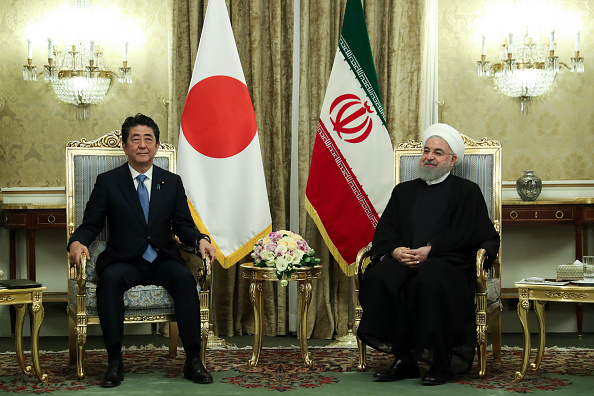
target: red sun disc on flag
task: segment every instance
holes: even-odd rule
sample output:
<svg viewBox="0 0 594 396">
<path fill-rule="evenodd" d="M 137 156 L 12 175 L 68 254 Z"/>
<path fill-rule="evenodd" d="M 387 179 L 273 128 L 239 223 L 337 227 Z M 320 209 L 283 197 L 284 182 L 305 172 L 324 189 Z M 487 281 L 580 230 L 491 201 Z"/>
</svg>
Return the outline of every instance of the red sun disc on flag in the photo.
<svg viewBox="0 0 594 396">
<path fill-rule="evenodd" d="M 206 156 L 216 158 L 225 158 L 233 156 L 241 152 L 250 144 L 257 132 L 257 127 L 252 104 L 246 85 L 237 79 L 227 76 L 214 76 L 203 79 L 190 89 L 182 115 L 181 125 L 184 136 L 190 145 L 197 151 Z"/>
</svg>

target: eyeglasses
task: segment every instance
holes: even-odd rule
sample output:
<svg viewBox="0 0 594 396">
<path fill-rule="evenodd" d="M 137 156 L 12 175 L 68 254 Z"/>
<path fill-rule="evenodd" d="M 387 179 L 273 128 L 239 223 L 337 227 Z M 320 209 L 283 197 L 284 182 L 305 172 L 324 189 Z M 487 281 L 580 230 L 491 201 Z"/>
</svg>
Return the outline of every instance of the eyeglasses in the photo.
<svg viewBox="0 0 594 396">
<path fill-rule="evenodd" d="M 447 153 L 445 152 L 441 149 L 430 150 L 429 148 L 424 148 L 423 153 L 422 151 L 423 156 L 427 156 L 432 152 L 435 157 L 440 158 L 447 155 L 454 155 L 454 153 L 453 152 Z"/>
</svg>

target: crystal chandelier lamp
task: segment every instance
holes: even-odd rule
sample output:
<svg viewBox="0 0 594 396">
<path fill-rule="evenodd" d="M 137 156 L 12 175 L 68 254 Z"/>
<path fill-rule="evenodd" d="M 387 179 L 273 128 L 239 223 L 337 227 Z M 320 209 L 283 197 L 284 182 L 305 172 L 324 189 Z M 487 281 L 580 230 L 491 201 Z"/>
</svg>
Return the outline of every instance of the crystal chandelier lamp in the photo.
<svg viewBox="0 0 594 396">
<path fill-rule="evenodd" d="M 103 51 L 96 41 L 78 37 L 74 37 L 62 46 L 54 45 L 52 38 L 48 38 L 48 64 L 43 67 L 43 72 L 39 73 L 33 62 L 32 43 L 28 39 L 28 58 L 27 63 L 23 68 L 23 80 L 28 81 L 36 81 L 42 75 L 46 81 L 50 82 L 56 95 L 62 102 L 75 105 L 78 109 L 77 114 L 78 118 L 83 119 L 88 118 L 87 109 L 89 105 L 99 103 L 106 95 L 110 87 L 114 75 L 123 83 L 132 83 L 131 69 L 127 64 L 128 41 L 124 44 L 123 57 L 123 65 L 119 69 L 119 75 L 105 68 Z M 75 11 L 75 15 L 91 15 L 90 0 L 71 0 L 70 6 Z"/>
<path fill-rule="evenodd" d="M 562 65 L 574 73 L 584 73 L 584 58 L 580 56 L 580 33 L 576 32 L 575 45 L 575 56 L 570 59 L 570 65 L 560 62 L 558 56 L 555 56 L 555 30 L 551 31 L 548 43 L 530 36 L 526 27 L 526 31 L 518 35 L 511 33 L 500 46 L 499 61 L 492 64 L 486 58 L 486 40 L 484 35 L 482 39 L 482 52 L 481 59 L 477 63 L 477 73 L 479 77 L 486 76 L 492 76 L 497 89 L 507 97 L 520 99 L 520 110 L 525 114 L 528 110 L 528 103 L 532 98 L 546 94 L 552 85 Z"/>
</svg>

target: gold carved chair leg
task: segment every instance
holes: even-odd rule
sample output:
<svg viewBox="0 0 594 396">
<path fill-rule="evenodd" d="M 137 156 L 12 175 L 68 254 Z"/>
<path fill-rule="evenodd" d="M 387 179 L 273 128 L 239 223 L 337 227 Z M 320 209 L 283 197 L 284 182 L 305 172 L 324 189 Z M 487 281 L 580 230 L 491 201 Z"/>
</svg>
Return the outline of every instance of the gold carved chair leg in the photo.
<svg viewBox="0 0 594 396">
<path fill-rule="evenodd" d="M 366 358 L 366 345 L 360 340 L 358 336 L 356 337 L 359 359 L 359 363 L 357 369 L 358 371 L 362 372 L 366 371 L 367 367 Z M 354 324 L 354 330 L 356 336 L 358 330 L 361 319 L 362 313 L 362 309 L 359 302 L 358 282 L 356 282 L 356 288 L 355 292 L 356 298 L 355 319 Z"/>
<path fill-rule="evenodd" d="M 494 360 L 497 362 L 501 362 L 502 357 L 501 352 L 502 343 L 501 338 L 501 319 L 502 305 L 500 304 L 498 308 L 498 312 L 493 319 L 490 324 L 492 340 L 492 345 Z"/>
<path fill-rule="evenodd" d="M 200 301 L 201 331 L 201 359 L 204 366 L 206 363 L 206 350 L 208 342 L 208 338 L 210 330 L 210 294 L 208 290 L 201 290 L 200 295 Z"/>
<path fill-rule="evenodd" d="M 84 369 L 85 351 L 86 333 L 87 329 L 85 325 L 85 327 L 79 327 L 77 337 L 77 349 L 76 353 L 77 367 L 77 374 L 79 379 L 84 378 Z"/>
<path fill-rule="evenodd" d="M 371 262 L 371 246 L 366 246 L 360 250 L 357 256 L 355 266 L 356 264 L 356 272 L 354 276 L 355 288 L 354 292 L 356 301 L 354 327 L 355 336 L 356 335 L 359 359 L 358 370 L 359 372 L 366 371 L 367 367 L 366 356 L 366 346 L 360 339 L 357 334 L 363 312 L 359 299 L 359 295 L 360 285 L 366 268 Z"/>
<path fill-rule="evenodd" d="M 86 294 L 78 294 L 77 297 L 78 311 L 76 317 L 77 322 L 76 325 L 76 344 L 77 374 L 80 379 L 84 378 L 84 370 L 85 346 L 87 338 L 87 333 L 88 319 L 86 313 Z M 84 288 L 79 289 L 84 291 Z"/>
<path fill-rule="evenodd" d="M 357 340 L 359 359 L 359 363 L 357 369 L 358 371 L 363 372 L 367 370 L 366 355 L 366 346 L 357 336 Z"/>
<path fill-rule="evenodd" d="M 84 309 L 83 312 L 79 312 L 76 317 L 77 321 L 76 328 L 76 354 L 77 374 L 80 379 L 84 378 L 84 357 L 85 347 L 87 335 L 87 320 Z"/>
<path fill-rule="evenodd" d="M 177 322 L 169 322 L 169 357 L 173 359 L 175 359 L 177 355 L 177 348 L 179 333 Z"/>
<path fill-rule="evenodd" d="M 208 342 L 209 328 L 208 323 L 206 326 L 202 325 L 201 334 L 201 360 L 203 365 L 207 364 L 206 363 L 206 351 Z"/>
<path fill-rule="evenodd" d="M 487 344 L 487 333 L 488 331 L 487 322 L 486 305 L 487 301 L 486 293 L 480 292 L 476 294 L 476 324 L 477 340 L 478 350 L 479 378 L 483 378 L 485 374 L 486 368 Z"/>
<path fill-rule="evenodd" d="M 76 365 L 76 354 L 77 356 L 76 349 L 77 351 L 76 323 L 72 316 L 69 314 L 68 324 L 69 344 L 69 365 Z"/>
</svg>

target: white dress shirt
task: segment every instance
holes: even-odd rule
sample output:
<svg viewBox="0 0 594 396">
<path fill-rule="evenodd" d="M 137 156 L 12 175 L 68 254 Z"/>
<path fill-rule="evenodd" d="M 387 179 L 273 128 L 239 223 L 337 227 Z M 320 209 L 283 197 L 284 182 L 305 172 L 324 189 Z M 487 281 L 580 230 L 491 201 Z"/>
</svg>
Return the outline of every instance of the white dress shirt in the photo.
<svg viewBox="0 0 594 396">
<path fill-rule="evenodd" d="M 144 183 L 148 191 L 149 198 L 149 202 L 150 200 L 152 183 L 152 180 L 153 166 L 151 166 L 148 171 L 143 174 L 147 176 L 147 177 L 144 181 Z M 140 173 L 133 168 L 128 163 L 133 180 L 136 190 L 138 189 L 138 184 L 139 182 L 137 178 L 136 178 Z"/>
</svg>

